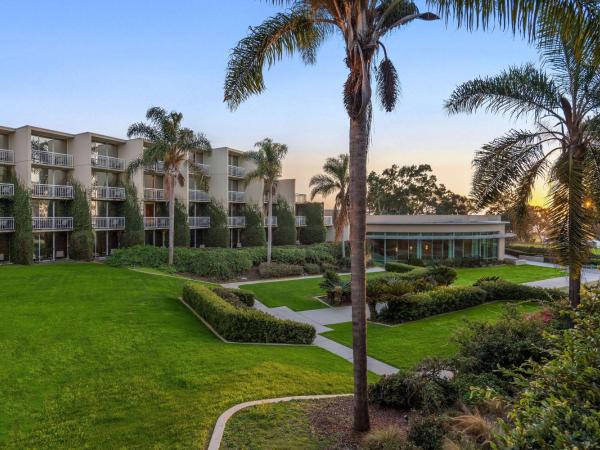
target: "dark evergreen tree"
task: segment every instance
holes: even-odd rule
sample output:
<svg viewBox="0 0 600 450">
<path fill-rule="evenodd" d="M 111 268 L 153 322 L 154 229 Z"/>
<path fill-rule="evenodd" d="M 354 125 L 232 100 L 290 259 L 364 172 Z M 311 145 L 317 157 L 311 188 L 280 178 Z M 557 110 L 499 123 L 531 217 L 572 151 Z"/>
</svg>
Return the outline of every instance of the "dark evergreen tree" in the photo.
<svg viewBox="0 0 600 450">
<path fill-rule="evenodd" d="M 72 181 L 74 195 L 73 199 L 67 207 L 69 216 L 73 217 L 73 230 L 70 236 L 70 258 L 77 260 L 88 261 L 93 259 L 94 243 L 94 234 L 92 226 L 92 220 L 89 201 L 85 188 L 77 182 Z"/>
<path fill-rule="evenodd" d="M 9 216 L 14 217 L 15 229 L 10 242 L 10 246 L 11 258 L 14 263 L 28 265 L 33 263 L 33 250 L 32 213 L 31 199 L 30 193 L 15 176 L 11 181 L 14 185 L 14 195 L 8 208 Z"/>
<path fill-rule="evenodd" d="M 212 200 L 207 205 L 207 212 L 210 219 L 210 227 L 206 231 L 205 245 L 208 247 L 229 247 L 229 231 L 227 225 L 227 213 L 221 205 Z"/>
<path fill-rule="evenodd" d="M 243 212 L 246 221 L 246 225 L 241 234 L 241 242 L 243 247 L 258 246 L 266 246 L 266 240 L 264 223 L 264 219 L 260 208 L 256 205 L 245 205 Z"/>
<path fill-rule="evenodd" d="M 273 206 L 273 216 L 277 216 L 278 226 L 273 229 L 273 245 L 292 245 L 296 244 L 297 237 L 296 234 L 295 215 L 290 206 L 282 197 L 278 197 L 277 201 Z"/>
<path fill-rule="evenodd" d="M 302 206 L 304 215 L 306 216 L 306 226 L 301 228 L 300 227 L 299 239 L 301 243 L 306 245 L 325 242 L 326 236 L 326 229 L 324 225 L 323 214 L 323 203 L 307 203 Z"/>
<path fill-rule="evenodd" d="M 136 187 L 130 181 L 124 185 L 126 196 L 126 200 L 120 204 L 120 212 L 121 216 L 125 217 L 125 229 L 121 237 L 121 247 L 130 247 L 136 245 L 144 245 L 144 224 L 138 201 Z"/>
<path fill-rule="evenodd" d="M 190 247 L 190 231 L 188 221 L 188 216 L 185 205 L 179 199 L 175 199 L 175 225 L 174 230 L 175 234 L 174 239 L 174 245 L 177 247 Z"/>
</svg>

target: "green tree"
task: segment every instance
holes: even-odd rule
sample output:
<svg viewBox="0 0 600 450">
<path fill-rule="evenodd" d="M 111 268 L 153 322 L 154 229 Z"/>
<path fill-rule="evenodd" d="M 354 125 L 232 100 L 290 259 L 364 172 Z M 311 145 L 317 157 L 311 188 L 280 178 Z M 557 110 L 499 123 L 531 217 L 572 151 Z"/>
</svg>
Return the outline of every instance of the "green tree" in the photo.
<svg viewBox="0 0 600 450">
<path fill-rule="evenodd" d="M 295 245 L 297 240 L 297 235 L 295 221 L 295 213 L 287 202 L 279 195 L 276 202 L 274 205 L 274 214 L 278 219 L 278 226 L 273 231 L 273 245 Z"/>
<path fill-rule="evenodd" d="M 335 193 L 335 199 L 333 213 L 333 219 L 335 230 L 335 242 L 341 242 L 342 255 L 345 259 L 345 252 L 344 231 L 349 222 L 349 214 L 350 198 L 349 185 L 350 181 L 349 170 L 349 158 L 347 154 L 341 154 L 336 158 L 328 158 L 323 166 L 324 174 L 319 174 L 312 177 L 309 184 L 311 188 L 311 201 L 316 195 L 320 195 L 325 198 Z"/>
<path fill-rule="evenodd" d="M 299 235 L 299 239 L 301 243 L 307 245 L 324 242 L 326 238 L 326 229 L 324 225 L 323 208 L 323 203 L 306 203 L 302 205 L 302 211 L 306 218 L 306 226 L 300 228 Z"/>
<path fill-rule="evenodd" d="M 276 186 L 277 179 L 281 176 L 283 159 L 287 153 L 287 146 L 283 144 L 273 142 L 271 138 L 266 138 L 254 145 L 257 150 L 251 151 L 246 153 L 245 157 L 253 161 L 256 166 L 254 170 L 248 172 L 245 178 L 247 183 L 253 180 L 260 180 L 264 182 L 264 188 L 267 194 L 268 198 L 267 227 L 267 262 L 271 263 L 271 255 L 273 238 L 272 236 L 273 200 L 274 190 Z"/>
<path fill-rule="evenodd" d="M 190 243 L 190 231 L 188 221 L 188 215 L 186 209 L 185 204 L 178 199 L 176 199 L 175 202 L 174 236 L 174 245 L 178 247 L 189 247 Z"/>
<path fill-rule="evenodd" d="M 94 233 L 92 225 L 92 217 L 87 192 L 84 186 L 77 182 L 72 180 L 71 183 L 73 187 L 73 199 L 68 205 L 68 215 L 73 217 L 73 230 L 70 236 L 70 257 L 73 259 L 87 261 L 92 260 L 94 255 Z"/>
<path fill-rule="evenodd" d="M 494 77 L 478 78 L 458 86 L 445 105 L 449 113 L 473 113 L 481 109 L 514 117 L 530 117 L 535 127 L 530 130 L 514 129 L 484 145 L 474 158 L 473 194 L 482 208 L 492 204 L 505 195 L 515 194 L 515 212 L 517 219 L 527 217 L 529 203 L 536 180 L 546 178 L 550 182 L 549 203 L 549 240 L 556 254 L 564 264 L 569 265 L 569 298 L 572 306 L 576 307 L 580 301 L 581 268 L 589 253 L 589 242 L 593 237 L 593 211 L 600 197 L 600 140 L 596 130 L 600 121 L 600 83 L 598 79 L 598 68 L 589 61 L 577 62 L 572 48 L 560 41 L 546 42 L 541 48 L 542 63 L 549 71 L 538 69 L 531 64 L 511 68 Z"/>
<path fill-rule="evenodd" d="M 264 246 L 266 243 L 263 215 L 260 209 L 257 205 L 244 205 L 243 214 L 245 217 L 245 227 L 241 233 L 241 243 L 244 247 L 257 246 Z"/>
<path fill-rule="evenodd" d="M 32 209 L 30 193 L 17 177 L 13 176 L 10 182 L 14 184 L 14 193 L 11 204 L 9 208 L 9 215 L 14 218 L 14 223 L 15 229 L 10 242 L 10 249 L 12 261 L 17 264 L 29 265 L 33 263 L 33 256 L 34 250 L 33 246 L 32 215 Z"/>
<path fill-rule="evenodd" d="M 205 243 L 207 247 L 229 247 L 229 230 L 227 226 L 227 213 L 221 205 L 212 199 L 207 205 L 207 214 L 210 219 L 210 227 L 206 230 Z"/>
<path fill-rule="evenodd" d="M 181 186 L 185 185 L 186 180 L 183 174 L 185 165 L 193 169 L 198 173 L 203 173 L 193 162 L 188 159 L 188 152 L 193 151 L 207 152 L 211 150 L 210 141 L 201 133 L 197 133 L 188 128 L 182 127 L 183 114 L 176 112 L 167 113 L 165 109 L 158 107 L 152 107 L 147 110 L 146 117 L 149 123 L 140 122 L 132 124 L 128 130 L 127 136 L 142 138 L 148 142 L 143 151 L 142 155 L 130 162 L 128 170 L 130 174 L 146 165 L 150 165 L 160 162 L 164 163 L 165 173 L 165 187 L 167 192 L 169 208 L 169 231 L 168 264 L 173 265 L 175 230 L 175 188 L 177 183 Z"/>
<path fill-rule="evenodd" d="M 121 247 L 129 247 L 144 244 L 144 224 L 138 201 L 136 188 L 130 181 L 124 185 L 126 195 L 125 200 L 120 206 L 121 215 L 125 218 L 125 229 L 121 237 Z"/>
</svg>

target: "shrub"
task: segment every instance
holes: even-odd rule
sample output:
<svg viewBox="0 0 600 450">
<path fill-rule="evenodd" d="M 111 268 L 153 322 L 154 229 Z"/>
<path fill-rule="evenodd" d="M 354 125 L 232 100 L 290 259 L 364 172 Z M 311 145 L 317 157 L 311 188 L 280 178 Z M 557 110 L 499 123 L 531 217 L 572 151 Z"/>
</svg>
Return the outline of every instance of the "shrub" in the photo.
<svg viewBox="0 0 600 450">
<path fill-rule="evenodd" d="M 174 245 L 178 247 L 190 247 L 190 231 L 188 223 L 188 216 L 185 205 L 177 199 L 175 201 L 174 228 Z"/>
<path fill-rule="evenodd" d="M 440 419 L 434 416 L 428 416 L 421 418 L 417 418 L 411 425 L 408 435 L 408 440 L 423 450 L 441 450 L 443 447 L 443 442 L 445 431 L 442 423 Z"/>
<path fill-rule="evenodd" d="M 285 247 L 281 248 L 272 248 L 272 261 L 285 264 L 300 265 L 304 264 L 306 261 L 306 254 L 304 249 L 296 247 Z"/>
<path fill-rule="evenodd" d="M 380 312 L 378 316 L 382 321 L 393 323 L 400 323 L 475 306 L 483 303 L 487 300 L 487 295 L 485 291 L 477 287 L 443 287 L 426 292 L 415 293 L 397 297 L 391 297 L 387 299 L 387 304 Z"/>
<path fill-rule="evenodd" d="M 564 291 L 557 289 L 547 289 L 509 282 L 504 280 L 492 281 L 483 281 L 479 280 L 476 285 L 487 292 L 489 301 L 504 300 L 527 300 L 531 299 L 540 300 L 557 300 L 564 299 L 567 295 Z"/>
<path fill-rule="evenodd" d="M 400 273 L 409 272 L 415 269 L 416 267 L 417 266 L 412 266 L 404 263 L 396 262 L 389 262 L 385 264 L 385 270 L 388 272 L 393 272 Z"/>
<path fill-rule="evenodd" d="M 321 243 L 325 241 L 326 235 L 326 229 L 323 220 L 323 203 L 306 203 L 302 205 L 302 211 L 306 218 L 306 226 L 301 228 L 299 232 L 299 239 L 301 243 L 306 245 L 309 244 Z"/>
<path fill-rule="evenodd" d="M 93 259 L 94 243 L 94 235 L 92 231 L 86 230 L 82 230 L 78 231 L 73 231 L 70 236 L 70 257 L 73 259 L 83 261 L 89 261 Z"/>
<path fill-rule="evenodd" d="M 332 271 L 328 271 L 323 275 L 323 280 L 318 286 L 325 291 L 328 303 L 335 306 L 351 300 L 351 282 L 342 280 L 338 274 Z"/>
<path fill-rule="evenodd" d="M 428 269 L 428 273 L 431 278 L 439 285 L 443 286 L 447 286 L 453 283 L 459 274 L 452 268 L 446 266 L 440 265 L 435 265 Z"/>
<path fill-rule="evenodd" d="M 247 247 L 240 249 L 234 250 L 246 254 L 251 260 L 253 266 L 257 266 L 262 262 L 266 261 L 267 255 L 266 247 Z"/>
<path fill-rule="evenodd" d="M 243 247 L 257 247 L 266 245 L 265 229 L 264 224 L 263 216 L 261 211 L 257 205 L 244 205 L 243 214 L 245 216 L 246 224 L 245 228 L 241 232 L 241 243 Z"/>
<path fill-rule="evenodd" d="M 127 183 L 124 185 L 126 197 L 124 201 L 120 203 L 119 209 L 120 213 L 125 219 L 125 229 L 121 236 L 121 248 L 124 248 L 144 244 L 144 224 L 137 196 L 137 192 L 135 186 L 131 183 Z"/>
<path fill-rule="evenodd" d="M 363 440 L 361 448 L 365 450 L 413 450 L 414 446 L 406 441 L 400 428 L 393 426 L 388 426 L 388 427 L 370 432 Z"/>
<path fill-rule="evenodd" d="M 92 221 L 89 202 L 85 188 L 77 182 L 72 181 L 73 189 L 73 200 L 69 203 L 68 212 L 69 216 L 73 217 L 73 231 L 70 235 L 70 258 L 77 260 L 88 261 L 93 259 L 94 255 L 94 234 L 92 226 Z"/>
<path fill-rule="evenodd" d="M 14 218 L 15 229 L 11 236 L 10 243 L 10 248 L 11 258 L 14 263 L 19 264 L 28 265 L 33 263 L 33 255 L 34 251 L 33 244 L 32 219 L 32 210 L 30 193 L 24 186 L 18 178 L 13 177 L 11 181 L 14 185 L 14 194 L 12 198 L 12 203 L 8 214 Z"/>
<path fill-rule="evenodd" d="M 499 276 L 483 276 L 485 277 L 481 277 L 472 285 L 475 286 L 479 286 L 482 284 L 491 282 L 494 283 L 502 280 Z"/>
<path fill-rule="evenodd" d="M 321 265 L 321 270 L 324 272 L 331 271 L 335 271 L 337 268 L 335 264 L 323 263 Z"/>
<path fill-rule="evenodd" d="M 317 264 L 310 263 L 306 263 L 303 267 L 304 268 L 304 272 L 311 275 L 315 275 L 321 273 L 321 269 L 319 265 Z"/>
<path fill-rule="evenodd" d="M 253 342 L 299 344 L 310 344 L 314 340 L 315 330 L 311 325 L 279 319 L 252 308 L 236 308 L 222 299 L 208 288 L 197 283 L 187 283 L 183 289 L 183 300 L 205 320 L 222 336 L 227 340 L 239 342 Z"/>
<path fill-rule="evenodd" d="M 261 263 L 258 268 L 259 276 L 262 278 L 275 278 L 291 276 L 298 276 L 303 275 L 304 271 L 303 266 L 299 265 L 286 264 L 278 263 Z"/>
<path fill-rule="evenodd" d="M 229 230 L 227 226 L 227 214 L 223 207 L 213 199 L 210 203 L 207 204 L 207 214 L 210 218 L 210 227 L 206 230 L 205 237 L 205 245 L 208 247 L 229 247 Z"/>
<path fill-rule="evenodd" d="M 311 263 L 319 265 L 324 264 L 336 264 L 336 259 L 328 247 L 318 244 L 305 248 L 305 259 L 307 263 Z"/>
<path fill-rule="evenodd" d="M 273 206 L 273 215 L 277 217 L 278 226 L 273 229 L 273 245 L 295 245 L 297 239 L 295 221 L 295 214 L 288 203 L 280 196 L 278 196 L 277 201 Z"/>
<path fill-rule="evenodd" d="M 220 298 L 224 300 L 228 303 L 237 308 L 243 308 L 241 309 L 248 307 L 243 303 L 241 302 L 237 295 L 236 295 L 228 289 L 218 286 L 213 287 L 208 288 L 220 297 Z"/>
<path fill-rule="evenodd" d="M 226 288 L 219 286 L 210 287 L 210 289 L 222 298 L 226 299 L 235 297 L 236 300 L 243 305 L 249 307 L 253 307 L 255 299 L 254 294 L 250 291 L 240 289 L 230 288 Z"/>
</svg>

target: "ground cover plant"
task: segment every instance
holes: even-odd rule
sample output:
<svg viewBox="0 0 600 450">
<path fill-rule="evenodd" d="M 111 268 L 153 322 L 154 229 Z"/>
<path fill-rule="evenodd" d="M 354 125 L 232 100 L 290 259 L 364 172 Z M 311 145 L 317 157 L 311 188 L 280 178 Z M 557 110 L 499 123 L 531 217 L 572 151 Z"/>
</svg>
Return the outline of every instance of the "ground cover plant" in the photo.
<svg viewBox="0 0 600 450">
<path fill-rule="evenodd" d="M 215 420 L 226 408 L 244 401 L 288 395 L 349 392 L 352 386 L 351 364 L 319 348 L 238 344 L 226 344 L 217 339 L 178 299 L 185 281 L 177 277 L 152 275 L 98 264 L 65 263 L 30 267 L 16 266 L 0 267 L 0 283 L 3 292 L 0 307 L 0 447 L 4 449 L 40 448 L 204 448 Z"/>
</svg>

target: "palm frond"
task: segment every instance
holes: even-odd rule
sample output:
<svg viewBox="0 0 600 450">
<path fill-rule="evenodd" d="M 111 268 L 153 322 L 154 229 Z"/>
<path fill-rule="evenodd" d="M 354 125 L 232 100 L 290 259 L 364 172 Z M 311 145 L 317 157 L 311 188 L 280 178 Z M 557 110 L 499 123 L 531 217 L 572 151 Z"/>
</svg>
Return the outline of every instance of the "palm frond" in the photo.
<svg viewBox="0 0 600 450">
<path fill-rule="evenodd" d="M 336 188 L 336 184 L 333 178 L 323 174 L 319 174 L 314 176 L 310 179 L 309 186 L 312 187 L 310 194 L 311 201 L 318 195 L 325 197 L 329 196 L 334 192 Z"/>
<path fill-rule="evenodd" d="M 390 112 L 394 110 L 397 100 L 400 95 L 400 85 L 397 72 L 392 62 L 386 56 L 380 63 L 376 70 L 376 77 L 375 75 L 378 96 L 383 107 L 386 112 Z"/>
</svg>

